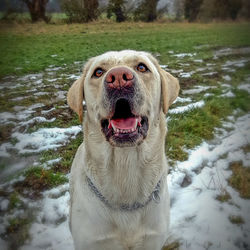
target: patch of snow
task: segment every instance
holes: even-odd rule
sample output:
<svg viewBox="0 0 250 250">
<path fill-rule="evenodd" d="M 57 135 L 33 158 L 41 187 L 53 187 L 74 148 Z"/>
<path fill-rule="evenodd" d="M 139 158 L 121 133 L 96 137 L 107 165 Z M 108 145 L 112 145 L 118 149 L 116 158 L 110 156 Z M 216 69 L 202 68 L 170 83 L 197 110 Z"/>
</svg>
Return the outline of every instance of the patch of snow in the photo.
<svg viewBox="0 0 250 250">
<path fill-rule="evenodd" d="M 203 59 L 194 59 L 193 61 L 197 63 L 203 63 Z"/>
<path fill-rule="evenodd" d="M 1 250 L 8 250 L 8 246 L 7 243 L 0 238 L 0 242 Z M 1 225 L 0 227 L 0 233 L 1 231 Z"/>
<path fill-rule="evenodd" d="M 23 110 L 27 108 L 25 106 L 21 106 L 17 105 L 18 106 L 14 106 L 13 109 L 13 110 L 17 112 Z"/>
<path fill-rule="evenodd" d="M 192 71 L 190 72 L 183 72 L 179 74 L 179 77 L 184 78 L 190 78 L 193 74 L 194 73 L 196 72 Z"/>
<path fill-rule="evenodd" d="M 68 143 L 69 139 L 75 138 L 77 134 L 81 131 L 81 126 L 73 126 L 69 128 L 42 128 L 37 131 L 30 134 L 28 134 L 16 132 L 12 134 L 12 138 L 16 138 L 18 141 L 15 146 L 12 146 L 12 150 L 13 149 L 17 150 L 19 154 L 32 153 L 37 153 L 42 151 L 51 149 L 55 149 L 59 147 Z"/>
<path fill-rule="evenodd" d="M 20 120 L 24 120 L 28 118 L 31 114 L 35 112 L 35 109 L 40 108 L 45 106 L 45 105 L 41 103 L 38 103 L 34 104 L 28 107 L 24 110 L 21 111 L 16 114 L 16 119 L 20 121 Z"/>
<path fill-rule="evenodd" d="M 47 79 L 48 82 L 55 82 L 59 79 L 57 78 L 53 78 L 55 79 Z"/>
<path fill-rule="evenodd" d="M 74 249 L 73 240 L 69 228 L 68 216 L 69 212 L 69 185 L 68 183 L 47 191 L 44 194 L 44 198 L 41 205 L 42 207 L 41 211 L 37 217 L 37 222 L 33 223 L 30 229 L 31 241 L 26 243 L 21 249 L 21 250 L 58 249 L 67 250 Z"/>
<path fill-rule="evenodd" d="M 67 91 L 58 91 L 55 93 L 58 99 L 66 99 L 66 97 Z"/>
<path fill-rule="evenodd" d="M 186 102 L 190 102 L 193 100 L 189 97 L 185 98 L 179 97 L 177 97 L 175 101 L 174 100 L 173 104 L 178 102 L 182 103 Z"/>
<path fill-rule="evenodd" d="M 19 125 L 24 126 L 26 126 L 30 124 L 37 123 L 49 122 L 50 123 L 55 121 L 57 119 L 55 118 L 47 119 L 44 117 L 36 116 L 38 117 L 35 117 L 27 121 L 21 122 L 20 121 Z"/>
<path fill-rule="evenodd" d="M 22 86 L 23 85 L 19 83 L 14 85 L 10 82 L 5 82 L 7 83 L 1 84 L 0 89 L 1 90 L 6 88 L 7 89 L 13 89 L 18 88 Z"/>
<path fill-rule="evenodd" d="M 178 54 L 172 55 L 178 58 L 183 58 L 189 56 L 187 57 L 192 57 L 196 55 L 196 53 L 180 53 Z"/>
<path fill-rule="evenodd" d="M 244 67 L 246 63 L 250 60 L 248 57 L 247 59 L 243 59 L 235 60 L 231 61 L 231 60 L 226 61 L 226 63 L 222 65 L 222 68 L 239 67 L 237 68 Z"/>
<path fill-rule="evenodd" d="M 204 71 L 208 69 L 207 67 L 199 67 L 201 68 L 196 68 L 196 72 L 200 72 Z"/>
<path fill-rule="evenodd" d="M 183 72 L 183 69 L 178 70 L 172 69 L 171 72 L 172 73 L 176 74 L 179 73 Z"/>
<path fill-rule="evenodd" d="M 248 92 L 249 94 L 250 92 L 250 84 L 242 84 L 238 86 L 238 89 L 244 90 Z"/>
<path fill-rule="evenodd" d="M 4 112 L 0 113 L 0 123 L 3 124 L 4 124 L 10 121 L 11 120 L 15 120 L 16 118 L 16 117 L 13 113 L 7 112 Z"/>
<path fill-rule="evenodd" d="M 218 72 L 214 71 L 215 72 L 211 72 L 203 73 L 202 76 L 212 76 L 216 74 L 218 74 Z"/>
<path fill-rule="evenodd" d="M 215 87 L 207 86 L 196 86 L 196 87 L 192 89 L 184 90 L 183 89 L 182 94 L 197 94 L 205 91 L 209 89 L 214 88 Z"/>
<path fill-rule="evenodd" d="M 4 199 L 0 201 L 0 211 L 6 211 L 8 208 L 9 204 L 9 200 L 8 199 Z"/>
<path fill-rule="evenodd" d="M 240 48 L 223 48 L 218 50 L 214 52 L 214 58 L 216 59 L 218 57 L 223 56 L 234 55 L 249 54 L 250 52 L 250 47 L 244 47 Z"/>
<path fill-rule="evenodd" d="M 10 143 L 2 143 L 4 144 L 0 145 L 0 157 L 8 157 L 11 155 L 6 151 L 13 146 L 12 145 L 11 143 Z"/>
<path fill-rule="evenodd" d="M 231 81 L 231 77 L 229 75 L 225 75 L 224 77 L 223 75 L 223 79 L 226 81 Z"/>
<path fill-rule="evenodd" d="M 40 79 L 34 82 L 36 85 L 40 85 L 42 83 L 42 79 Z"/>
<path fill-rule="evenodd" d="M 177 114 L 187 112 L 193 109 L 200 108 L 204 106 L 205 104 L 205 103 L 203 100 L 201 101 L 189 104 L 185 106 L 181 106 L 173 109 L 171 109 L 167 112 L 170 114 Z"/>
<path fill-rule="evenodd" d="M 226 89 L 231 88 L 231 85 L 224 83 L 220 85 L 222 86 L 220 87 L 223 87 L 226 92 L 225 88 Z"/>
<path fill-rule="evenodd" d="M 54 65 L 50 65 L 49 68 L 46 69 L 46 71 L 57 71 L 63 69 L 62 67 L 55 67 Z"/>
<path fill-rule="evenodd" d="M 53 159 L 46 162 L 47 167 L 48 165 L 52 165 L 61 161 L 62 158 L 60 156 L 59 158 Z"/>
<path fill-rule="evenodd" d="M 48 92 L 38 92 L 34 93 L 34 96 L 41 96 L 46 95 L 50 95 L 50 93 Z"/>
<path fill-rule="evenodd" d="M 52 109 L 47 110 L 43 110 L 42 109 L 41 114 L 47 114 L 56 109 L 55 108 L 55 107 L 50 108 Z"/>
<path fill-rule="evenodd" d="M 225 133 L 224 137 L 217 135 L 216 137 L 218 141 L 216 144 L 212 145 L 205 142 L 194 150 L 189 151 L 189 157 L 187 161 L 178 163 L 175 169 L 168 176 L 169 191 L 171 196 L 171 236 L 179 240 L 182 244 L 180 250 L 191 249 L 228 249 L 232 250 L 241 249 L 248 249 L 250 245 L 248 234 L 250 227 L 249 215 L 250 211 L 250 201 L 241 198 L 236 190 L 228 186 L 227 180 L 231 174 L 229 167 L 231 162 L 244 160 L 247 156 L 239 148 L 249 144 L 250 138 L 250 114 L 237 119 L 235 123 L 232 123 L 233 130 Z M 239 226 L 230 222 L 229 217 L 233 215 L 240 216 L 245 220 L 245 223 Z M 231 201 L 222 203 L 216 199 L 216 196 L 222 194 L 226 191 L 231 195 Z M 181 186 L 186 175 L 188 176 L 191 182 L 185 189 Z M 242 161 L 249 166 L 249 161 Z"/>
<path fill-rule="evenodd" d="M 19 82 L 20 80 L 23 81 L 35 80 L 40 79 L 43 77 L 43 73 L 39 73 L 35 74 L 30 74 L 23 76 L 18 79 Z"/>
<path fill-rule="evenodd" d="M 32 241 L 20 248 L 22 250 L 70 250 L 74 249 L 73 241 L 69 228 L 68 221 L 66 221 L 58 225 L 53 225 L 55 226 L 44 224 L 36 223 L 32 224 L 30 231 L 31 233 L 32 231 Z"/>
<path fill-rule="evenodd" d="M 203 97 L 207 97 L 206 98 L 214 95 L 211 93 L 207 93 L 203 95 L 205 96 Z"/>
<path fill-rule="evenodd" d="M 230 91 L 226 92 L 226 93 L 221 95 L 221 97 L 226 97 L 231 98 L 235 97 L 235 94 L 231 91 Z"/>
<path fill-rule="evenodd" d="M 80 76 L 79 75 L 71 74 L 73 75 L 69 75 L 67 78 L 67 79 L 71 79 L 76 80 L 80 78 Z"/>
<path fill-rule="evenodd" d="M 2 171 L 1 170 L 1 175 L 0 180 L 1 182 L 5 180 L 6 178 L 7 177 L 18 172 L 19 171 L 23 169 L 27 166 L 27 162 L 25 161 L 21 161 L 21 160 L 13 164 L 9 165 Z"/>
<path fill-rule="evenodd" d="M 31 96 L 20 96 L 15 98 L 9 99 L 12 101 L 20 101 L 28 98 Z"/>
<path fill-rule="evenodd" d="M 236 70 L 233 68 L 226 67 L 222 67 L 222 70 L 229 73 L 234 73 Z"/>
</svg>

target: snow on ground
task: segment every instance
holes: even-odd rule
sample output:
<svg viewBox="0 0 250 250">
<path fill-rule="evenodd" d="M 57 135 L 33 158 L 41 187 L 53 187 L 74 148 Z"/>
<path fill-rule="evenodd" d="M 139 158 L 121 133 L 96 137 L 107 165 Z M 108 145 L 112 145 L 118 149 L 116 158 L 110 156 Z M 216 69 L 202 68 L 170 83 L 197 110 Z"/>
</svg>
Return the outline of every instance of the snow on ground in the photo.
<svg viewBox="0 0 250 250">
<path fill-rule="evenodd" d="M 30 229 L 31 237 L 31 242 L 27 242 L 21 249 L 22 250 L 50 249 L 57 250 L 73 250 L 73 240 L 69 228 L 68 216 L 69 212 L 69 184 L 65 184 L 58 187 L 48 191 L 44 192 L 44 198 L 41 205 L 42 209 L 37 216 L 37 220 Z"/>
<path fill-rule="evenodd" d="M 186 112 L 196 108 L 200 108 L 205 105 L 205 103 L 203 100 L 198 102 L 193 103 L 183 106 L 178 107 L 173 109 L 171 109 L 167 112 L 170 114 L 177 114 Z"/>
<path fill-rule="evenodd" d="M 55 149 L 62 146 L 69 142 L 69 139 L 74 139 L 76 136 L 81 130 L 81 126 L 73 126 L 69 128 L 44 128 L 40 129 L 37 131 L 30 134 L 27 134 L 16 132 L 12 135 L 12 138 L 16 138 L 18 141 L 11 149 L 17 150 L 19 154 L 32 153 L 36 153 L 47 150 L 51 149 Z"/>
<path fill-rule="evenodd" d="M 12 134 L 12 138 L 17 140 L 17 142 L 14 146 L 10 143 L 3 143 L 0 147 L 0 156 L 7 157 L 11 155 L 7 152 L 13 150 L 19 154 L 33 153 L 37 153 L 43 151 L 51 149 L 55 149 L 62 146 L 67 144 L 70 140 L 75 138 L 77 134 L 82 130 L 81 125 L 77 126 L 73 126 L 68 128 L 42 128 L 32 133 L 25 133 L 15 132 Z"/>
<path fill-rule="evenodd" d="M 216 144 L 211 144 L 204 142 L 194 150 L 189 151 L 189 158 L 187 161 L 178 163 L 176 169 L 168 175 L 169 190 L 171 197 L 171 237 L 178 239 L 182 244 L 181 249 L 188 249 L 192 250 L 201 249 L 231 249 L 250 249 L 250 240 L 249 236 L 250 228 L 250 201 L 245 199 L 240 198 L 239 193 L 229 186 L 227 180 L 231 174 L 229 167 L 230 163 L 241 160 L 246 167 L 250 167 L 250 155 L 244 153 L 241 147 L 249 144 L 250 140 L 250 115 L 245 115 L 230 124 L 233 130 L 229 132 L 225 130 L 223 136 L 216 134 Z M 231 196 L 231 203 L 223 203 L 216 199 L 217 195 L 221 194 L 226 190 Z M 232 224 L 229 220 L 230 216 L 240 216 L 244 219 L 245 223 L 241 225 Z M 186 187 L 182 187 L 185 178 L 189 180 L 190 184 Z"/>
<path fill-rule="evenodd" d="M 189 159 L 183 162 L 179 162 L 174 170 L 169 174 L 168 178 L 169 190 L 171 198 L 171 216 L 170 239 L 177 239 L 182 244 L 180 250 L 188 249 L 192 250 L 213 249 L 233 250 L 236 249 L 249 249 L 250 245 L 250 240 L 247 236 L 250 230 L 250 201 L 240 198 L 238 193 L 228 185 L 227 180 L 231 174 L 229 168 L 229 164 L 234 161 L 242 161 L 245 166 L 250 166 L 250 154 L 245 154 L 241 148 L 249 143 L 250 139 L 250 115 L 246 115 L 230 122 L 225 123 L 226 128 L 231 127 L 231 132 L 224 128 L 224 133 L 217 134 L 215 138 L 214 143 L 204 142 L 197 148 L 189 151 Z M 44 198 L 41 205 L 41 210 L 37 216 L 37 220 L 32 226 L 30 230 L 32 240 L 24 245 L 21 249 L 26 250 L 52 249 L 55 250 L 73 250 L 73 244 L 68 224 L 69 194 L 68 190 L 69 186 L 65 184 L 44 193 Z M 226 189 L 232 198 L 230 203 L 223 203 L 217 200 L 216 196 L 221 193 Z M 245 221 L 245 224 L 239 226 L 230 222 L 229 217 L 241 215 Z M 183 188 L 183 182 L 188 177 L 190 184 Z M 60 224 L 56 222 L 63 220 Z"/>
<path fill-rule="evenodd" d="M 195 53 L 180 53 L 178 54 L 172 55 L 178 58 L 191 57 L 195 56 L 197 54 Z"/>
<path fill-rule="evenodd" d="M 179 250 L 186 250 L 219 249 L 223 250 L 244 249 L 250 249 L 250 243 L 247 237 L 250 232 L 250 200 L 241 199 L 238 193 L 228 185 L 227 180 L 231 174 L 228 166 L 235 161 L 242 161 L 244 166 L 250 167 L 250 153 L 245 153 L 241 148 L 250 143 L 250 114 L 236 118 L 237 112 L 233 116 L 228 117 L 228 121 L 223 123 L 223 129 L 217 129 L 216 138 L 209 142 L 204 141 L 201 145 L 194 149 L 188 151 L 189 157 L 187 161 L 177 163 L 175 167 L 168 176 L 168 181 L 171 199 L 171 224 L 169 241 L 177 240 L 182 243 Z M 60 147 L 74 138 L 81 130 L 81 126 L 74 126 L 67 128 L 41 128 L 29 134 L 27 130 L 33 123 L 52 122 L 57 118 L 45 118 L 49 113 L 56 111 L 55 107 L 50 106 L 45 110 L 45 103 L 36 103 L 27 107 L 18 105 L 13 108 L 13 112 L 0 112 L 0 125 L 16 125 L 10 137 L 13 142 L 5 142 L 0 145 L 0 157 L 11 158 L 13 150 L 19 159 L 14 161 L 0 174 L 5 176 L 26 167 L 32 160 L 34 166 L 37 159 L 21 158 L 20 154 L 27 153 L 32 155 L 47 149 Z M 69 184 L 64 184 L 43 193 L 43 199 L 29 203 L 29 207 L 37 210 L 37 216 L 29 231 L 31 238 L 25 242 L 21 250 L 73 250 L 73 243 L 68 224 L 69 200 Z M 18 102 L 31 95 L 37 98 L 48 93 L 46 88 L 51 87 L 47 82 L 53 83 L 54 88 L 53 95 L 56 101 L 65 98 L 66 93 L 60 84 L 56 84 L 57 80 L 62 78 L 56 78 L 55 73 L 63 68 L 51 65 L 44 73 L 30 74 L 16 79 L 11 77 L 6 78 L 6 83 L 1 84 L 0 89 L 7 89 L 12 92 L 23 86 L 29 87 L 27 95 L 13 98 Z M 178 97 L 175 102 L 178 106 L 169 110 L 169 115 L 188 112 L 193 109 L 200 108 L 205 105 L 206 99 L 194 101 L 192 96 L 204 92 L 204 97 L 213 95 L 208 91 L 217 86 L 202 86 L 198 85 L 190 89 L 182 90 L 182 97 Z M 171 54 L 179 59 L 189 58 L 201 66 L 189 72 L 185 72 L 185 67 L 190 67 L 189 63 L 182 62 L 178 63 L 184 69 L 170 70 L 174 74 L 184 79 L 189 78 L 196 73 L 206 76 L 213 76 L 217 66 L 213 62 L 200 65 L 203 61 L 199 59 L 191 59 L 196 53 L 184 53 L 175 55 L 171 50 Z M 250 59 L 245 58 L 236 60 L 227 60 L 220 68 L 226 72 L 223 78 L 227 83 L 219 83 L 224 90 L 222 96 L 226 98 L 233 98 L 232 86 L 228 84 L 232 80 L 230 73 L 244 66 Z M 231 196 L 230 202 L 221 203 L 215 197 L 226 190 Z M 232 224 L 228 217 L 241 215 L 245 222 L 241 225 Z M 237 88 L 250 92 L 250 77 Z M 216 57 L 223 56 L 227 54 L 235 54 L 234 49 L 228 49 L 217 52 Z M 56 158 L 43 164 L 45 168 L 49 168 L 62 159 Z M 3 212 L 8 206 L 8 200 L 0 197 L 0 207 Z M 59 75 L 73 81 L 78 78 L 79 74 L 63 74 Z M 0 232 L 4 231 L 8 217 L 0 218 Z M 0 238 L 0 249 L 7 249 L 6 243 Z M 10 78 L 16 84 L 7 84 Z M 59 104 L 58 108 L 64 108 L 68 106 Z M 48 74 L 49 79 L 44 79 L 44 74 Z M 167 65 L 161 65 L 165 69 L 169 70 Z M 40 112 L 36 113 L 39 108 Z"/>
<path fill-rule="evenodd" d="M 195 86 L 194 88 L 185 90 L 182 91 L 182 94 L 186 94 L 191 95 L 200 93 L 212 88 L 214 87 L 211 86 Z"/>
</svg>

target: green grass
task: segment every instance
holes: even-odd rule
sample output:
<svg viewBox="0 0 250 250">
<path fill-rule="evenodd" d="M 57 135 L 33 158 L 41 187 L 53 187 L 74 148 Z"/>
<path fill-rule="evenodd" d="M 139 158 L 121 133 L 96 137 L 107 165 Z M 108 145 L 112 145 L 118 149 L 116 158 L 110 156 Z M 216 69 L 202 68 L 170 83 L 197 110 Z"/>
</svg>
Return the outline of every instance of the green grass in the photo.
<svg viewBox="0 0 250 250">
<path fill-rule="evenodd" d="M 229 219 L 232 224 L 235 224 L 240 225 L 245 223 L 244 219 L 240 216 L 235 216 L 231 215 L 230 217 L 229 215 Z"/>
<path fill-rule="evenodd" d="M 231 164 L 230 168 L 232 171 L 233 172 L 231 177 L 230 177 L 228 181 L 230 185 L 238 191 L 241 197 L 246 199 L 250 199 L 250 168 L 248 167 L 244 167 L 241 162 L 235 162 Z"/>
<path fill-rule="evenodd" d="M 88 58 L 110 50 L 132 49 L 148 51 L 161 54 L 160 61 L 166 64 L 174 60 L 167 51 L 172 50 L 176 52 L 196 52 L 194 46 L 208 44 L 212 47 L 225 46 L 246 46 L 250 44 L 249 23 L 192 24 L 180 23 L 182 24 L 162 23 L 127 23 L 119 24 L 113 23 L 95 22 L 90 24 L 58 25 L 46 25 L 42 23 L 35 25 L 30 24 L 14 25 L 0 24 L 0 77 L 11 74 L 22 74 L 30 72 L 37 72 L 41 71 L 50 65 L 56 65 L 71 64 L 75 61 L 84 61 Z M 204 59 L 211 57 L 211 49 L 205 48 L 200 51 Z M 58 55 L 52 58 L 51 55 Z"/>
<path fill-rule="evenodd" d="M 6 234 L 3 236 L 9 240 L 10 246 L 9 244 L 10 249 L 18 249 L 21 244 L 22 246 L 29 237 L 29 231 L 31 223 L 31 219 L 29 218 L 13 218 L 9 219 L 9 225 L 6 229 Z"/>
<path fill-rule="evenodd" d="M 168 132 L 166 140 L 166 151 L 167 155 L 170 160 L 170 163 L 177 160 L 182 161 L 187 160 L 188 154 L 186 149 L 191 149 L 200 144 L 204 140 L 211 140 L 214 135 L 214 129 L 221 126 L 224 119 L 231 114 L 236 109 L 240 109 L 242 113 L 246 113 L 250 111 L 250 103 L 247 101 L 249 97 L 248 93 L 244 91 L 236 89 L 234 90 L 235 98 L 223 98 L 218 95 L 221 94 L 219 87 L 213 92 L 217 94 L 209 98 L 208 99 L 203 107 L 198 109 L 194 109 L 184 113 L 179 114 L 171 115 L 171 119 L 168 123 Z"/>
<path fill-rule="evenodd" d="M 221 202 L 227 202 L 231 199 L 231 195 L 225 190 L 223 190 L 225 189 L 221 190 L 221 194 L 217 195 L 216 198 L 218 200 Z"/>
<path fill-rule="evenodd" d="M 13 194 L 12 192 L 9 198 L 9 209 L 13 209 L 18 207 L 21 206 L 22 203 L 17 192 L 13 192 Z"/>
<path fill-rule="evenodd" d="M 60 173 L 54 173 L 53 171 L 44 169 L 41 167 L 32 167 L 25 172 L 26 179 L 32 182 L 36 182 L 35 185 L 37 185 L 39 181 L 39 184 L 40 182 L 42 189 L 44 185 L 44 187 L 48 187 L 49 188 L 57 186 L 64 183 L 68 181 L 68 180 L 65 176 Z"/>
<path fill-rule="evenodd" d="M 68 181 L 68 178 L 63 174 L 57 171 L 57 172 L 54 171 L 50 169 L 44 169 L 43 167 L 38 166 L 34 167 L 31 167 L 24 172 L 25 179 L 14 184 L 15 191 L 26 197 L 33 199 L 41 198 L 41 192 L 48 189 L 52 188 L 65 183 Z"/>
<path fill-rule="evenodd" d="M 249 74 L 250 63 L 230 74 L 232 78 L 230 83 L 233 87 L 235 98 L 222 98 L 223 88 L 219 85 L 224 82 L 223 77 L 226 73 L 220 70 L 222 64 L 228 60 L 241 59 L 241 55 L 233 55 L 221 57 L 216 60 L 212 59 L 214 50 L 227 47 L 250 46 L 249 23 L 224 23 L 202 24 L 172 23 L 119 23 L 99 21 L 89 24 L 50 24 L 38 23 L 6 24 L 0 23 L 0 78 L 13 74 L 20 75 L 36 72 L 43 73 L 42 81 L 47 87 L 39 86 L 41 92 L 49 92 L 49 95 L 39 96 L 27 95 L 26 90 L 33 87 L 24 86 L 11 90 L 6 88 L 1 92 L 5 94 L 0 103 L 0 112 L 13 111 L 13 107 L 17 105 L 27 106 L 37 103 L 44 103 L 45 107 L 36 109 L 30 118 L 43 115 L 48 119 L 56 118 L 55 122 L 35 123 L 26 128 L 22 128 L 21 132 L 30 133 L 44 127 L 68 127 L 79 124 L 79 119 L 72 111 L 59 107 L 66 105 L 66 100 L 55 101 L 56 91 L 68 89 L 73 80 L 66 79 L 68 74 L 79 73 L 81 65 L 90 57 L 111 50 L 132 49 L 149 51 L 160 55 L 159 59 L 162 64 L 166 64 L 173 69 L 182 69 L 186 72 L 202 67 L 207 63 L 216 63 L 215 69 L 219 73 L 214 77 L 203 77 L 200 72 L 193 74 L 191 78 L 180 78 L 181 90 L 189 89 L 196 85 L 211 86 L 216 87 L 208 91 L 214 95 L 204 99 L 204 92 L 190 96 L 194 102 L 196 101 L 205 100 L 205 105 L 201 108 L 191 110 L 182 114 L 168 115 L 171 119 L 168 123 L 168 134 L 166 140 L 166 155 L 174 167 L 175 161 L 185 161 L 188 156 L 187 149 L 192 149 L 201 144 L 203 140 L 213 139 L 215 128 L 219 127 L 236 108 L 241 110 L 238 115 L 247 114 L 250 110 L 249 94 L 245 91 L 238 90 L 237 85 L 243 82 Z M 12 213 L 16 209 L 26 209 L 21 197 L 33 199 L 41 198 L 42 191 L 49 189 L 68 182 L 65 173 L 69 173 L 74 156 L 83 139 L 83 134 L 79 133 L 70 143 L 55 150 L 49 150 L 41 153 L 38 157 L 41 165 L 23 171 L 24 180 L 13 184 L 14 191 L 7 195 L 2 190 L 0 193 L 9 199 L 8 213 Z M 244 168 L 241 163 L 235 163 L 231 167 L 233 173 L 228 183 L 238 191 L 243 198 L 249 198 L 249 174 L 248 168 Z M 18 246 L 27 238 L 30 221 L 24 218 L 14 218 L 9 221 L 8 236 L 17 235 Z M 14 125 L 7 124 L 0 127 L 0 139 L 4 142 L 16 143 L 15 139 L 10 138 Z M 55 83 L 61 86 L 58 90 L 54 86 L 55 82 L 48 82 L 49 73 L 42 71 L 50 65 L 62 66 L 67 63 L 65 68 L 53 73 L 53 78 L 62 78 Z M 178 59 L 169 54 L 170 49 L 177 53 L 187 52 L 192 53 L 197 52 L 197 56 Z M 222 202 L 231 202 L 231 196 L 225 189 L 215 198 Z M 229 220 L 233 223 L 241 225 L 245 221 L 239 216 L 230 216 Z M 45 169 L 42 167 L 47 161 L 61 157 L 61 160 Z M 177 241 L 164 248 L 170 250 L 179 249 L 181 243 Z M 41 114 L 42 109 L 48 110 L 53 107 L 57 108 L 46 115 Z M 27 97 L 19 102 L 10 100 L 20 96 Z M 195 57 L 205 61 L 201 64 L 192 62 Z M 209 45 L 197 50 L 197 45 Z M 246 153 L 250 151 L 249 146 L 244 148 Z M 10 84 L 16 84 L 17 77 L 13 80 Z M 81 61 L 80 65 L 72 64 L 76 61 Z M 179 62 L 190 64 L 181 66 Z M 0 170 L 3 170 L 6 166 L 2 164 Z M 18 249 L 13 244 L 12 249 Z M 176 103 L 173 107 L 180 105 Z"/>
</svg>

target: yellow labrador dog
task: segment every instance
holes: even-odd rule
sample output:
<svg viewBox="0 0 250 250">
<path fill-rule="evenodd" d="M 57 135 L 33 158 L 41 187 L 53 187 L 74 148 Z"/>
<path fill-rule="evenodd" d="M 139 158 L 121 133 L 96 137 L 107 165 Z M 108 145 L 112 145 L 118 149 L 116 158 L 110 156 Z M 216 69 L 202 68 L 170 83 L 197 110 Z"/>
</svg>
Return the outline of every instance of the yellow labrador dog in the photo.
<svg viewBox="0 0 250 250">
<path fill-rule="evenodd" d="M 77 152 L 72 165 L 70 185 L 71 200 L 70 205 L 70 226 L 76 250 L 130 250 L 134 249 L 151 250 L 161 249 L 167 238 L 169 219 L 169 198 L 167 184 L 167 178 L 168 168 L 165 155 L 166 115 L 169 107 L 177 97 L 179 90 L 178 80 L 168 73 L 161 69 L 156 59 L 148 53 L 129 50 L 115 52 L 108 52 L 104 54 L 90 59 L 85 65 L 82 76 L 73 84 L 68 93 L 68 104 L 79 116 L 83 122 L 84 140 Z M 85 100 L 87 112 L 83 112 L 83 100 Z"/>
</svg>

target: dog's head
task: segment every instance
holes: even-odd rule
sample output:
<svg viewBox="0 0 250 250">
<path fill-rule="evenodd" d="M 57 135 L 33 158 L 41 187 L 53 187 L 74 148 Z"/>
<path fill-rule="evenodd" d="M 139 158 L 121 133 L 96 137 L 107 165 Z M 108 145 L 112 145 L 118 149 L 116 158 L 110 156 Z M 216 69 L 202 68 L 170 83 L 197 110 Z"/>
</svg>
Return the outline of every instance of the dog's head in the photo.
<svg viewBox="0 0 250 250">
<path fill-rule="evenodd" d="M 79 115 L 81 122 L 83 118 L 83 100 L 85 100 L 87 108 L 87 118 L 96 131 L 101 132 L 106 139 L 111 145 L 121 147 L 138 145 L 143 142 L 149 132 L 150 128 L 159 117 L 161 112 L 166 114 L 169 107 L 177 97 L 179 92 L 179 84 L 177 79 L 162 69 L 160 67 L 156 59 L 148 53 L 129 50 L 115 52 L 108 52 L 102 55 L 92 58 L 86 63 L 81 78 L 74 82 L 68 93 L 68 104 Z"/>
</svg>

